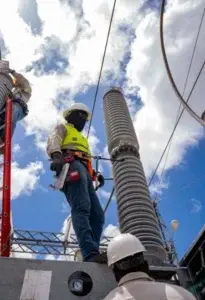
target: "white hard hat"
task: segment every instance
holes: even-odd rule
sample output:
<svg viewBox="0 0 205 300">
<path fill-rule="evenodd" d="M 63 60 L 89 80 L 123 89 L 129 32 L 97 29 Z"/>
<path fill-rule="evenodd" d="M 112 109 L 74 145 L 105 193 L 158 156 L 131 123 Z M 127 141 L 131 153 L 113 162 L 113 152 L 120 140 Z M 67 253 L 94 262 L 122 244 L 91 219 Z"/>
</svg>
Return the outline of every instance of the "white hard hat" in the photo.
<svg viewBox="0 0 205 300">
<path fill-rule="evenodd" d="M 63 117 L 66 118 L 72 111 L 79 110 L 86 112 L 88 115 L 87 121 L 88 120 L 90 120 L 91 116 L 91 115 L 88 108 L 85 104 L 81 103 L 75 103 L 75 104 L 70 107 L 70 108 L 65 111 L 64 110 Z"/>
<path fill-rule="evenodd" d="M 142 252 L 145 252 L 146 250 L 138 238 L 131 234 L 127 233 L 123 234 L 120 234 L 113 238 L 109 244 L 107 250 L 108 266 L 110 266 L 126 257 Z"/>
</svg>

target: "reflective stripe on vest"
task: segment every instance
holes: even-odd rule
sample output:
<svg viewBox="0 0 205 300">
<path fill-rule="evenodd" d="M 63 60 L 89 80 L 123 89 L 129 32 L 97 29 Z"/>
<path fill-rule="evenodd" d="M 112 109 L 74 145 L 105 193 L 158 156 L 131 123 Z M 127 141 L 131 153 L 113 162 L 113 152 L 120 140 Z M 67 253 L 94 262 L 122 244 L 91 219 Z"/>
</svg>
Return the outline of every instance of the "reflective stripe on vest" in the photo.
<svg viewBox="0 0 205 300">
<path fill-rule="evenodd" d="M 85 137 L 77 130 L 71 125 L 67 124 L 65 124 L 66 131 L 66 135 L 62 143 L 61 149 L 67 149 L 77 151 L 81 151 L 87 154 L 91 155 L 87 138 Z"/>
</svg>

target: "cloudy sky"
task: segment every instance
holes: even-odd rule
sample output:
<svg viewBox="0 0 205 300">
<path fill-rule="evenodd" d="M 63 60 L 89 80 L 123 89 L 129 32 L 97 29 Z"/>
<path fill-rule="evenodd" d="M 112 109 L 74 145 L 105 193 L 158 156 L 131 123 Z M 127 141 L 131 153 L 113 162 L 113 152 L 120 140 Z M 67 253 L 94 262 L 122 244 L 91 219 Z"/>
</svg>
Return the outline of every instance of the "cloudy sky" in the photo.
<svg viewBox="0 0 205 300">
<path fill-rule="evenodd" d="M 4 59 L 9 60 L 11 68 L 23 73 L 31 81 L 33 92 L 29 105 L 30 114 L 17 127 L 13 140 L 12 191 L 12 205 L 14 226 L 19 229 L 60 232 L 70 211 L 63 194 L 50 190 L 49 185 L 52 181 L 52 174 L 49 169 L 49 162 L 45 150 L 48 134 L 61 118 L 62 111 L 74 102 L 82 102 L 92 108 L 93 101 L 112 9 L 113 1 L 103 0 L 60 0 L 0 0 L 3 4 L 0 11 L 0 42 Z M 95 110 L 90 137 L 93 154 L 100 154 L 108 157 L 102 107 L 103 95 L 106 89 L 113 85 L 122 86 L 130 110 L 140 145 L 141 160 L 148 180 L 155 168 L 175 124 L 179 103 L 169 83 L 162 60 L 159 41 L 159 0 L 118 0 L 116 7 Z M 204 157 L 205 149 L 204 130 L 185 112 L 175 134 L 166 163 L 162 162 L 150 190 L 153 198 L 157 197 L 162 216 L 169 229 L 171 220 L 178 218 L 180 225 L 174 237 L 179 255 L 181 257 L 203 225 L 205 216 L 203 183 L 205 178 L 204 173 L 205 162 Z M 180 91 L 182 92 L 204 6 L 204 0 L 172 0 L 167 2 L 165 17 L 165 41 L 167 53 L 173 75 Z M 204 40 L 205 36 L 205 19 L 201 29 L 185 95 L 186 99 L 205 58 Z M 199 115 L 204 111 L 204 87 L 205 71 L 203 71 L 190 100 L 190 105 Z M 118 223 L 115 198 L 109 207 L 106 217 L 106 232 L 115 234 Z M 109 181 L 99 193 L 102 206 L 105 205 L 113 185 Z M 111 173 L 109 163 L 101 163 L 101 169 L 108 178 Z M 165 170 L 161 176 L 163 165 Z"/>
</svg>

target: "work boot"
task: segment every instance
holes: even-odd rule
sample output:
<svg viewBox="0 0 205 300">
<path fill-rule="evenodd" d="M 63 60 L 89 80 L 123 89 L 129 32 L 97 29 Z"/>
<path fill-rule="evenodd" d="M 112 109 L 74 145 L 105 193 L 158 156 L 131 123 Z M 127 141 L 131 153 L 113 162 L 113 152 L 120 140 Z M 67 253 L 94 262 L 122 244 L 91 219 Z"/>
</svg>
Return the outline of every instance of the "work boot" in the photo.
<svg viewBox="0 0 205 300">
<path fill-rule="evenodd" d="M 87 258 L 85 262 L 92 262 L 102 264 L 107 264 L 107 253 L 105 252 L 97 254 L 91 256 L 88 258 Z"/>
</svg>

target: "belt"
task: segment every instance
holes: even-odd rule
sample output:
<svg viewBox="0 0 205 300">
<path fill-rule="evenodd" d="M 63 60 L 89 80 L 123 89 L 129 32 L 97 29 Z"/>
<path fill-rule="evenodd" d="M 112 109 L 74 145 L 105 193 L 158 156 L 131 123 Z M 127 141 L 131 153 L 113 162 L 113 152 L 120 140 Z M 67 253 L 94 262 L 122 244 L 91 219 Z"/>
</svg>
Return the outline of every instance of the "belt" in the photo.
<svg viewBox="0 0 205 300">
<path fill-rule="evenodd" d="M 70 156 L 68 155 L 73 155 L 74 157 L 82 162 L 87 169 L 89 174 L 90 174 L 91 178 L 93 178 L 94 174 L 93 167 L 92 169 L 92 164 L 90 158 L 86 153 L 78 151 L 67 150 L 63 150 L 64 154 Z"/>
<path fill-rule="evenodd" d="M 91 161 L 90 160 L 91 157 L 87 154 L 83 152 L 79 151 L 71 150 L 67 149 L 63 149 L 62 151 L 64 155 L 72 155 L 77 158 L 87 161 Z"/>
<path fill-rule="evenodd" d="M 28 113 L 29 113 L 27 104 L 20 98 L 16 98 L 16 100 L 14 97 L 13 102 L 19 103 L 19 104 L 22 108 L 24 115 L 28 115 Z"/>
</svg>

